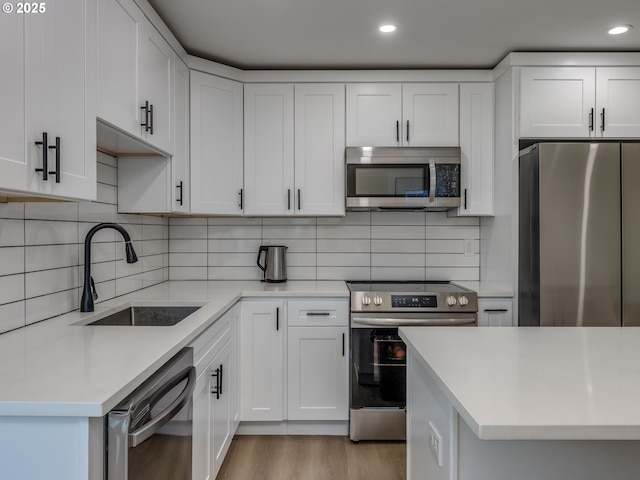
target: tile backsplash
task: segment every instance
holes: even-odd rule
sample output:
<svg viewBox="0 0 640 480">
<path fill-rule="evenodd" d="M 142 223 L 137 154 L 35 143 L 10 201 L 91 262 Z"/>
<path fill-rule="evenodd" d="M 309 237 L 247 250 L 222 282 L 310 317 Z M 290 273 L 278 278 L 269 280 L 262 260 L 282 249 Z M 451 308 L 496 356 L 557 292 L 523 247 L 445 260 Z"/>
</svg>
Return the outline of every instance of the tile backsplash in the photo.
<svg viewBox="0 0 640 480">
<path fill-rule="evenodd" d="M 479 280 L 479 220 L 475 218 L 448 218 L 445 213 L 426 212 L 350 212 L 343 218 L 170 218 L 169 223 L 169 279 L 174 280 L 258 280 L 262 274 L 256 263 L 258 247 L 264 244 L 280 244 L 288 246 L 287 257 L 287 271 L 289 280 Z"/>
<path fill-rule="evenodd" d="M 37 202 L 0 204 L 0 333 L 27 325 L 78 309 L 82 291 L 84 252 L 84 237 L 90 228 L 99 222 L 117 222 L 129 232 L 139 259 L 136 264 L 127 264 L 124 258 L 124 245 L 120 234 L 111 229 L 99 231 L 92 240 L 92 272 L 99 296 L 98 302 L 168 280 L 168 222 L 166 218 L 142 215 L 122 215 L 117 213 L 116 159 L 98 152 L 98 197 L 96 202 Z"/>
</svg>

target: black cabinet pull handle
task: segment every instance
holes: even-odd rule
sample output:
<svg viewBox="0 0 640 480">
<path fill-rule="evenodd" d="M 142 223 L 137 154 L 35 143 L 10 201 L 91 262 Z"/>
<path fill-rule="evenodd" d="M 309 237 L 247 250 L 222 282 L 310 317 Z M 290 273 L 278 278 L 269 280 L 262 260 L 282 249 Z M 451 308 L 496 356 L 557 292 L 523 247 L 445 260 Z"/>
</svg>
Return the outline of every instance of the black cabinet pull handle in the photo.
<svg viewBox="0 0 640 480">
<path fill-rule="evenodd" d="M 149 132 L 149 126 L 150 122 L 149 117 L 149 102 L 145 100 L 145 105 L 141 107 L 140 106 L 141 110 L 144 110 L 144 119 L 145 117 L 144 123 L 140 123 L 142 124 L 140 125 L 145 127 L 145 132 Z"/>
<path fill-rule="evenodd" d="M 466 211 L 467 207 L 467 190 L 465 187 L 464 192 L 464 208 Z"/>
<path fill-rule="evenodd" d="M 223 385 L 223 366 L 224 365 L 220 364 L 219 373 L 219 383 L 218 390 L 220 395 L 224 394 L 223 393 L 222 387 Z"/>
<path fill-rule="evenodd" d="M 36 141 L 35 144 L 38 145 L 42 145 L 42 168 L 36 168 L 35 171 L 38 172 L 42 172 L 42 177 L 43 181 L 48 181 L 48 136 L 47 132 L 42 132 L 42 141 Z"/>
<path fill-rule="evenodd" d="M 55 137 L 55 145 L 50 146 L 47 148 L 56 150 L 55 159 L 55 171 L 49 171 L 48 174 L 55 175 L 56 179 L 56 183 L 60 183 L 60 157 L 61 153 L 60 148 L 60 137 Z"/>
<path fill-rule="evenodd" d="M 149 107 L 150 124 L 149 128 L 149 132 L 152 136 L 153 134 L 154 117 L 153 112 L 153 105 L 152 103 Z"/>
<path fill-rule="evenodd" d="M 345 354 L 345 333 L 342 333 L 342 355 L 344 358 Z"/>
<path fill-rule="evenodd" d="M 594 108 L 591 108 L 591 110 L 589 114 L 589 131 L 593 131 L 594 129 Z"/>
<path fill-rule="evenodd" d="M 239 203 L 239 207 L 242 211 L 243 209 L 243 189 L 241 188 L 239 192 L 240 201 Z"/>
<path fill-rule="evenodd" d="M 602 108 L 601 117 L 601 131 L 604 132 L 605 130 L 605 108 Z"/>
<path fill-rule="evenodd" d="M 180 181 L 178 185 L 177 186 L 180 192 L 179 198 L 176 199 L 176 201 L 181 207 L 183 204 L 183 181 Z"/>
<path fill-rule="evenodd" d="M 306 312 L 306 315 L 309 316 L 330 316 L 330 312 Z"/>
<path fill-rule="evenodd" d="M 297 194 L 298 210 L 302 209 L 301 208 L 301 190 L 299 189 L 297 190 Z"/>
<path fill-rule="evenodd" d="M 396 121 L 396 140 L 399 144 L 399 121 Z"/>
<path fill-rule="evenodd" d="M 277 307 L 276 310 L 276 330 L 279 331 L 279 307 Z"/>
<path fill-rule="evenodd" d="M 220 369 L 216 368 L 212 376 L 216 378 L 216 383 L 215 390 L 210 391 L 212 394 L 216 394 L 216 399 L 220 398 L 221 391 L 220 382 L 221 373 Z"/>
<path fill-rule="evenodd" d="M 291 191 L 289 188 L 287 191 L 287 209 L 290 210 L 291 208 Z"/>
<path fill-rule="evenodd" d="M 406 131 L 406 141 L 409 142 L 409 120 L 407 120 Z"/>
<path fill-rule="evenodd" d="M 501 308 L 499 309 L 484 309 L 484 312 L 491 313 L 501 313 L 509 311 L 507 310 L 509 309 Z"/>
</svg>

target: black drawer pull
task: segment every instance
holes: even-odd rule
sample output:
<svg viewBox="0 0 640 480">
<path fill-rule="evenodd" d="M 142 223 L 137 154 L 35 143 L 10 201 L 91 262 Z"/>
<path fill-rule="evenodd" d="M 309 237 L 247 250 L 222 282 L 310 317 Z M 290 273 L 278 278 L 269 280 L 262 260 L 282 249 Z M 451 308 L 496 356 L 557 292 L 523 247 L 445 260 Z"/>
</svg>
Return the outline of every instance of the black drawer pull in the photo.
<svg viewBox="0 0 640 480">
<path fill-rule="evenodd" d="M 330 312 L 307 312 L 306 315 L 309 316 L 330 316 Z"/>
<path fill-rule="evenodd" d="M 178 188 L 180 192 L 180 194 L 179 198 L 176 199 L 176 201 L 181 207 L 183 204 L 183 181 L 181 180 L 177 186 L 177 190 Z"/>
<path fill-rule="evenodd" d="M 495 313 L 508 312 L 508 309 L 504 308 L 499 308 L 501 309 L 484 309 L 484 312 L 491 313 Z"/>
<path fill-rule="evenodd" d="M 276 330 L 279 331 L 279 307 L 277 307 L 276 310 Z"/>
</svg>

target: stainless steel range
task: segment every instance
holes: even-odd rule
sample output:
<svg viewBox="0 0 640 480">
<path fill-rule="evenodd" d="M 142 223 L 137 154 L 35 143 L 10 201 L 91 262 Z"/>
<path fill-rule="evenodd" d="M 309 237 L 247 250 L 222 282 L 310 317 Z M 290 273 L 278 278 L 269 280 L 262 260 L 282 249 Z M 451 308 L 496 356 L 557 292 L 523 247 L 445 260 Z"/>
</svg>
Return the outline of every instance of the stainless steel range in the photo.
<svg viewBox="0 0 640 480">
<path fill-rule="evenodd" d="M 362 440 L 404 440 L 406 436 L 406 347 L 398 335 L 398 326 L 477 326 L 477 293 L 449 282 L 386 282 L 346 282 L 350 292 L 351 355 L 350 402 L 350 439 L 355 442 Z"/>
</svg>

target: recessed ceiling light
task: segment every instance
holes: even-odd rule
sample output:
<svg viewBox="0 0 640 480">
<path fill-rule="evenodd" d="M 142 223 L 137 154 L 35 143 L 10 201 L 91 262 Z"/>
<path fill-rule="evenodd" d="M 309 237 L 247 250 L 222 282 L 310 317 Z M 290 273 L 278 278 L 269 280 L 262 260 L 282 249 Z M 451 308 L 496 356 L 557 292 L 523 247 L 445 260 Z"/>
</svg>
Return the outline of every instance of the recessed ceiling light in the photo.
<svg viewBox="0 0 640 480">
<path fill-rule="evenodd" d="M 386 25 L 382 25 L 379 27 L 379 31 L 385 33 L 390 33 L 395 31 L 397 27 L 395 25 L 389 24 L 384 24 Z"/>
<path fill-rule="evenodd" d="M 611 35 L 617 35 L 625 33 L 629 31 L 632 27 L 631 25 L 618 25 L 609 29 L 608 32 Z"/>
</svg>

